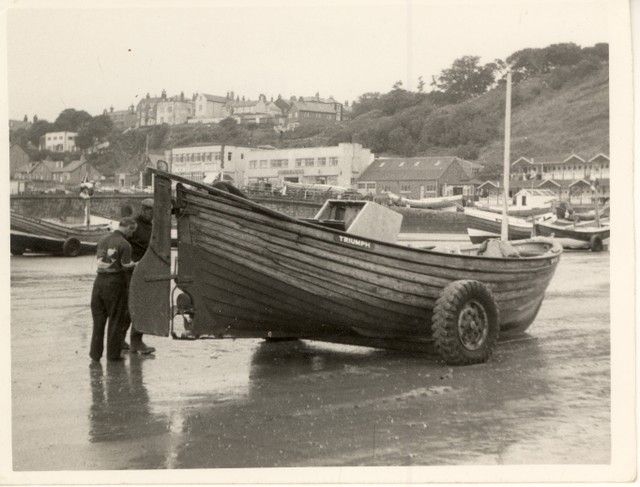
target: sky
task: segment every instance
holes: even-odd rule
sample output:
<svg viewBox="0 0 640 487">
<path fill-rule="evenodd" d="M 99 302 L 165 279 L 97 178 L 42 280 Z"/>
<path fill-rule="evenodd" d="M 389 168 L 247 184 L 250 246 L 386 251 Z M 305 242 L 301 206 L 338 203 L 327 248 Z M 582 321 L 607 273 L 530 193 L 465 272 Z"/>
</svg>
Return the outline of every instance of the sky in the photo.
<svg viewBox="0 0 640 487">
<path fill-rule="evenodd" d="M 545 47 L 553 43 L 573 42 L 584 47 L 608 41 L 607 2 L 603 0 L 585 1 L 531 0 L 458 1 L 378 0 L 216 1 L 192 0 L 179 3 L 168 1 L 93 2 L 15 0 L 7 12 L 7 73 L 10 119 L 22 119 L 25 115 L 53 121 L 63 109 L 73 108 L 97 115 L 110 106 L 122 111 L 148 94 L 158 96 L 164 88 L 169 96 L 202 92 L 223 96 L 229 91 L 252 100 L 264 93 L 268 98 L 316 95 L 352 102 L 365 92 L 388 92 L 396 81 L 402 81 L 405 88 L 415 90 L 421 75 L 429 87 L 432 77 L 450 66 L 455 59 L 467 55 L 480 56 L 482 64 L 504 58 L 524 47 Z"/>
</svg>

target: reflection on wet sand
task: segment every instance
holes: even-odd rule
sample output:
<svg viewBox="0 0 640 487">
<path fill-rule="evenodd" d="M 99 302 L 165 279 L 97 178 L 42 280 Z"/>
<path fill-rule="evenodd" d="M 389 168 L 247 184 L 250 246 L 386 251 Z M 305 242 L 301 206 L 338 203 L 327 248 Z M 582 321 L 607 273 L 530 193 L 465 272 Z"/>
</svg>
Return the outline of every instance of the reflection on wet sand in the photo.
<svg viewBox="0 0 640 487">
<path fill-rule="evenodd" d="M 197 404 L 184 404 L 182 434 L 189 441 L 176 447 L 174 453 L 175 466 L 182 468 L 363 465 L 432 465 L 457 463 L 462 458 L 483 457 L 487 463 L 501 463 L 501 451 L 528 435 L 535 439 L 541 418 L 554 417 L 554 406 L 543 399 L 550 393 L 545 374 L 539 372 L 545 360 L 536 340 L 507 342 L 505 355 L 499 363 L 452 369 L 419 355 L 356 348 L 318 345 L 306 342 L 262 343 L 254 352 L 251 363 L 249 396 L 221 403 L 215 395 L 200 397 Z M 530 368 L 521 367 L 517 356 L 526 352 Z"/>
<path fill-rule="evenodd" d="M 151 358 L 132 355 L 128 361 L 107 362 L 105 367 L 101 362 L 90 364 L 90 380 L 92 401 L 89 412 L 89 441 L 94 442 L 122 441 L 163 434 L 166 428 L 160 419 L 151 414 L 149 396 L 143 381 L 142 363 Z"/>
</svg>

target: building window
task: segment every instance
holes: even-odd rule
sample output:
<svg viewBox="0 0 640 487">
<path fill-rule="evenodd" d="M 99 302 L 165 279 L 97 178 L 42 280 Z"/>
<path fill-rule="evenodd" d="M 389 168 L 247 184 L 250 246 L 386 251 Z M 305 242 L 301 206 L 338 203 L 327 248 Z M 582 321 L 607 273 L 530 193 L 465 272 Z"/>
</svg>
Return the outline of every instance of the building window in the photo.
<svg viewBox="0 0 640 487">
<path fill-rule="evenodd" d="M 295 166 L 298 167 L 303 167 L 303 164 L 304 160 L 300 158 L 299 159 L 295 159 Z"/>
<path fill-rule="evenodd" d="M 329 165 L 332 166 L 337 166 L 338 164 L 338 158 L 336 157 L 330 157 L 329 160 Z"/>
<path fill-rule="evenodd" d="M 357 188 L 360 189 L 365 190 L 366 188 L 366 183 L 358 183 Z"/>
<path fill-rule="evenodd" d="M 314 165 L 314 159 L 312 158 L 306 158 L 305 157 L 304 162 L 305 167 L 313 167 Z"/>
<path fill-rule="evenodd" d="M 390 185 L 383 185 L 383 187 L 382 191 L 385 192 L 391 192 L 391 188 Z"/>
<path fill-rule="evenodd" d="M 257 162 L 256 160 L 253 160 L 249 161 L 249 168 L 252 169 L 256 169 L 257 167 Z"/>
<path fill-rule="evenodd" d="M 406 184 L 401 184 L 401 192 L 410 192 L 411 190 L 411 186 Z"/>
<path fill-rule="evenodd" d="M 268 161 L 266 160 L 261 160 L 260 163 L 260 167 L 261 169 L 268 168 Z"/>
<path fill-rule="evenodd" d="M 326 166 L 326 157 L 319 157 L 317 160 L 319 168 L 320 167 Z"/>
</svg>

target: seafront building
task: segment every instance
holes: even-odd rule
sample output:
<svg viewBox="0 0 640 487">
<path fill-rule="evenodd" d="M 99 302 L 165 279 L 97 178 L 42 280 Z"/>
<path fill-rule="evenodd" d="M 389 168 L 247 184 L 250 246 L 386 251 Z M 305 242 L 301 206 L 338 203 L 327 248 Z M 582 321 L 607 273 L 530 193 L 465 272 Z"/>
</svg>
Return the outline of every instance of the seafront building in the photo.
<svg viewBox="0 0 640 487">
<path fill-rule="evenodd" d="M 607 201 L 610 197 L 610 174 L 609 169 L 610 159 L 605 153 L 599 153 L 591 157 L 582 157 L 574 153 L 564 159 L 535 160 L 531 158 L 521 157 L 515 160 L 511 166 L 510 196 L 512 197 L 522 189 L 531 189 L 548 190 L 554 193 L 557 199 L 568 201 L 575 204 L 590 204 L 597 195 L 600 201 Z M 487 198 L 492 201 L 498 201 L 502 192 L 501 182 L 488 180 L 478 186 L 478 194 L 483 198 Z"/>
<path fill-rule="evenodd" d="M 183 147 L 177 147 L 166 151 L 165 156 L 171 172 L 196 181 L 202 181 L 206 175 L 224 170 L 225 175 L 232 177 L 235 183 L 240 186 L 246 186 L 254 184 L 269 184 L 275 187 L 281 187 L 287 182 L 334 185 L 348 188 L 353 186 L 358 177 L 371 161 L 373 157 L 370 150 L 363 148 L 361 144 L 343 143 L 336 146 L 280 149 L 270 148 L 256 148 L 229 146 L 224 146 L 224 167 L 221 166 L 222 146 L 218 145 Z"/>
<path fill-rule="evenodd" d="M 359 178 L 357 184 L 357 190 L 362 194 L 378 195 L 389 192 L 410 199 L 458 195 L 473 196 L 476 178 L 483 166 L 454 156 L 432 157 L 384 158 L 377 159 L 369 165 Z"/>
<path fill-rule="evenodd" d="M 244 170 L 247 154 L 253 150 L 247 147 L 231 146 L 224 146 L 224 162 L 223 164 L 223 145 L 207 145 L 205 146 L 177 147 L 165 151 L 165 158 L 169 165 L 170 172 L 198 182 L 202 182 L 207 175 L 220 173 L 223 169 L 225 175 L 232 178 L 237 185 L 242 185 L 245 177 Z"/>
<path fill-rule="evenodd" d="M 254 150 L 249 153 L 245 171 L 245 184 L 268 183 L 275 187 L 282 187 L 285 182 L 334 185 L 348 188 L 352 187 L 357 179 L 374 158 L 370 150 L 357 143 L 341 143 L 336 146 L 280 149 L 270 150 Z"/>
</svg>

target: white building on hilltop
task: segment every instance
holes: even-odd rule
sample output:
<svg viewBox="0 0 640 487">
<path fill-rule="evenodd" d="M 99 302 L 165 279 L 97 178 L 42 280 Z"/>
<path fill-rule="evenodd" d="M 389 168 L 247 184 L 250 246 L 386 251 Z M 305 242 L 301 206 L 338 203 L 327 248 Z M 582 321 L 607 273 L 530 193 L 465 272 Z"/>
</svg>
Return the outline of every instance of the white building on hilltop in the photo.
<svg viewBox="0 0 640 487">
<path fill-rule="evenodd" d="M 68 132 L 65 131 L 61 132 L 50 132 L 40 137 L 40 150 L 48 150 L 56 152 L 73 152 L 77 150 L 75 141 L 78 134 L 75 132 Z"/>
</svg>

